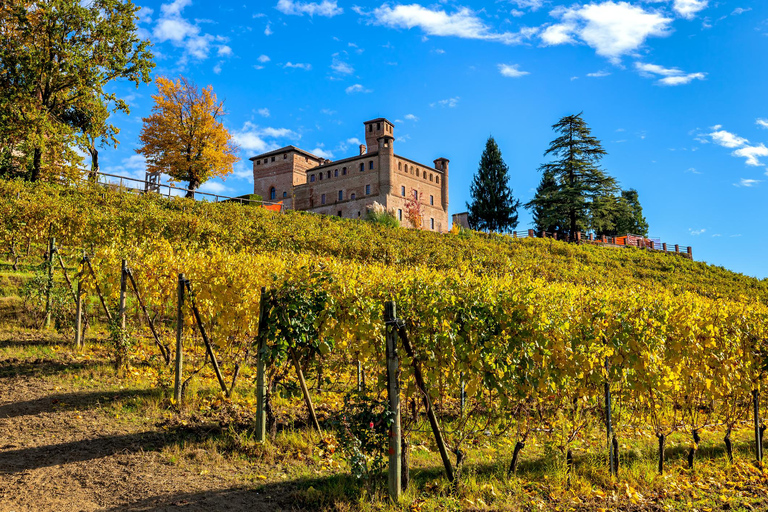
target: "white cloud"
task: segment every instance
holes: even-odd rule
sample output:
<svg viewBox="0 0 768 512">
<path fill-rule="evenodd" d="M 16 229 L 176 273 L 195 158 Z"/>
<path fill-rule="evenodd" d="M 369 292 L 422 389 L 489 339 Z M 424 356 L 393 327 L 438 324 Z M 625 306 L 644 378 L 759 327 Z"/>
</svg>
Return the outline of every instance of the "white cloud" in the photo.
<svg viewBox="0 0 768 512">
<path fill-rule="evenodd" d="M 259 62 L 263 64 L 269 62 L 270 62 L 271 58 L 266 55 L 261 55 L 257 58 L 258 62 Z"/>
<path fill-rule="evenodd" d="M 261 116 L 267 118 L 265 117 L 270 117 L 270 110 L 267 108 L 262 108 L 257 110 L 257 113 Z"/>
<path fill-rule="evenodd" d="M 233 53 L 232 49 L 228 46 L 224 45 L 219 47 L 218 52 L 217 51 L 218 56 L 231 56 Z"/>
<path fill-rule="evenodd" d="M 501 75 L 507 77 L 516 78 L 524 76 L 530 74 L 529 72 L 520 70 L 518 64 L 498 64 L 498 68 Z"/>
<path fill-rule="evenodd" d="M 289 61 L 290 62 L 288 62 L 284 64 L 284 68 L 299 69 L 305 70 L 308 71 L 312 69 L 312 68 L 311 64 L 305 63 L 293 63 Z"/>
<path fill-rule="evenodd" d="M 356 137 L 352 137 L 352 138 L 347 139 L 346 143 L 350 145 L 356 145 L 358 146 L 363 143 L 357 138 Z"/>
<path fill-rule="evenodd" d="M 674 0 L 673 8 L 679 15 L 685 18 L 690 19 L 694 18 L 697 13 L 706 8 L 708 4 L 708 0 Z"/>
<path fill-rule="evenodd" d="M 698 236 L 706 232 L 706 229 L 702 228 L 702 229 L 695 230 L 691 228 L 689 228 L 689 233 L 694 236 Z"/>
<path fill-rule="evenodd" d="M 189 23 L 183 19 L 160 19 L 153 30 L 155 40 L 160 43 L 167 41 L 180 42 L 189 37 L 195 36 L 200 32 L 199 28 Z"/>
<path fill-rule="evenodd" d="M 650 78 L 658 78 L 659 76 L 664 77 L 659 79 L 656 84 L 668 86 L 675 86 L 687 84 L 694 80 L 702 80 L 706 78 L 707 74 L 702 72 L 690 73 L 686 73 L 678 68 L 667 68 L 654 64 L 636 62 L 635 65 L 636 68 L 642 76 Z"/>
<path fill-rule="evenodd" d="M 745 8 L 739 7 L 735 9 L 734 10 L 731 14 L 732 15 L 739 15 L 752 10 L 752 8 Z"/>
<path fill-rule="evenodd" d="M 338 73 L 343 74 L 353 74 L 354 70 L 351 65 L 346 62 L 342 60 L 337 56 L 334 56 L 331 66 L 331 69 Z"/>
<path fill-rule="evenodd" d="M 347 87 L 345 90 L 347 94 L 362 93 L 369 93 L 373 92 L 371 90 L 364 87 L 363 85 L 359 84 L 354 84 L 354 85 Z"/>
<path fill-rule="evenodd" d="M 214 74 L 220 74 L 222 70 L 222 63 L 220 62 L 216 64 L 213 69 Z"/>
<path fill-rule="evenodd" d="M 728 148 L 737 148 L 745 145 L 750 142 L 747 139 L 740 137 L 735 134 L 722 129 L 721 125 L 717 125 L 712 129 L 716 130 L 709 134 L 709 135 L 716 144 Z"/>
<path fill-rule="evenodd" d="M 765 166 L 759 159 L 761 157 L 768 157 L 768 148 L 762 143 L 755 146 L 745 146 L 734 151 L 733 155 L 737 157 L 742 157 L 746 159 L 746 164 L 752 166 Z"/>
<path fill-rule="evenodd" d="M 611 73 L 606 71 L 599 71 L 597 72 L 589 73 L 585 76 L 595 78 L 600 78 L 605 77 L 611 75 Z"/>
<path fill-rule="evenodd" d="M 525 9 L 529 9 L 534 11 L 542 7 L 544 3 L 544 0 L 508 0 L 517 6 L 517 7 Z"/>
<path fill-rule="evenodd" d="M 161 11 L 163 15 L 168 17 L 175 16 L 179 16 L 184 8 L 192 4 L 192 0 L 175 0 L 170 3 L 161 5 Z"/>
<path fill-rule="evenodd" d="M 756 120 L 756 124 L 761 128 L 768 129 L 768 119 L 763 118 L 759 118 Z"/>
<path fill-rule="evenodd" d="M 438 101 L 439 102 L 430 104 L 431 107 L 438 105 L 442 107 L 455 108 L 458 104 L 460 97 L 456 97 L 450 98 Z"/>
<path fill-rule="evenodd" d="M 262 128 L 250 122 L 246 122 L 241 130 L 237 130 L 233 131 L 233 138 L 241 149 L 252 152 L 262 153 L 282 147 L 273 140 L 266 139 L 280 139 L 297 140 L 301 137 L 292 130 L 284 128 L 274 128 L 268 127 Z"/>
<path fill-rule="evenodd" d="M 321 3 L 309 2 L 302 2 L 291 0 L 279 0 L 275 8 L 281 12 L 288 15 L 296 15 L 301 16 L 305 14 L 311 16 L 333 17 L 343 13 L 343 9 L 339 8 L 336 1 L 323 0 Z"/>
<path fill-rule="evenodd" d="M 759 180 L 751 179 L 741 178 L 739 183 L 734 183 L 734 186 L 739 187 L 747 187 L 747 188 L 755 186 L 761 183 L 762 181 L 763 180 Z"/>
<path fill-rule="evenodd" d="M 331 151 L 326 150 L 320 147 L 318 147 L 309 152 L 321 158 L 332 159 L 334 155 Z"/>
<path fill-rule="evenodd" d="M 407 120 L 416 122 L 417 121 L 420 119 L 416 116 L 412 114 L 408 114 L 404 116 Z"/>
<path fill-rule="evenodd" d="M 617 63 L 621 56 L 634 52 L 643 45 L 648 37 L 664 37 L 670 33 L 669 28 L 673 20 L 656 11 L 646 11 L 641 7 L 625 2 L 605 1 L 601 3 L 594 3 L 566 8 L 559 8 L 552 11 L 552 15 L 560 18 L 560 23 L 548 27 L 541 35 L 544 45 L 555 45 L 573 43 L 578 39 L 595 49 L 596 53 Z"/>
<path fill-rule="evenodd" d="M 264 33 L 267 36 L 269 36 L 273 34 L 273 32 L 271 28 L 271 22 L 268 22 L 265 28 Z"/>
<path fill-rule="evenodd" d="M 518 44 L 529 38 L 539 31 L 535 28 L 525 27 L 518 32 L 496 32 L 479 18 L 470 9 L 463 7 L 451 14 L 443 10 L 433 10 L 417 4 L 404 5 L 398 4 L 393 7 L 385 5 L 367 13 L 357 7 L 356 12 L 368 18 L 368 23 L 385 26 L 392 28 L 402 28 L 406 29 L 419 28 L 426 34 L 430 36 L 447 36 L 500 42 L 506 44 Z"/>
<path fill-rule="evenodd" d="M 207 181 L 200 186 L 198 190 L 204 192 L 215 194 L 222 194 L 226 193 L 228 194 L 233 192 L 232 188 L 228 187 L 222 183 L 217 181 Z"/>
</svg>

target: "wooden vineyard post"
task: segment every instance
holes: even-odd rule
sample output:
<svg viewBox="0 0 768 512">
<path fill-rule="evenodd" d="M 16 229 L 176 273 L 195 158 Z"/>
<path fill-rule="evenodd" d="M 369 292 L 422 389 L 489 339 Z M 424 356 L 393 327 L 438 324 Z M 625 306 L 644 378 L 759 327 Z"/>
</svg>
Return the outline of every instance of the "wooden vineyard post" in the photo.
<svg viewBox="0 0 768 512">
<path fill-rule="evenodd" d="M 160 339 L 155 327 L 154 322 L 148 311 L 139 291 L 136 281 L 130 268 L 127 268 L 127 275 L 130 281 L 138 302 L 146 318 L 156 343 L 160 349 L 166 364 L 170 364 L 170 349 L 161 343 Z"/>
<path fill-rule="evenodd" d="M 183 355 L 182 345 L 183 335 L 183 310 L 185 277 L 182 272 L 178 277 L 177 302 L 177 321 L 176 344 L 175 371 L 175 378 L 174 397 L 177 405 L 180 406 L 182 399 L 182 377 Z"/>
<path fill-rule="evenodd" d="M 758 466 L 761 466 L 763 457 L 762 448 L 762 438 L 760 426 L 759 407 L 759 392 L 756 388 L 753 392 L 753 406 L 754 428 L 755 440 L 756 446 L 755 451 L 756 459 Z"/>
<path fill-rule="evenodd" d="M 44 329 L 49 329 L 51 324 L 52 308 L 53 269 L 55 246 L 55 237 L 49 239 L 47 259 L 47 276 L 45 296 L 45 312 Z"/>
<path fill-rule="evenodd" d="M 75 332 L 75 344 L 78 349 L 82 347 L 83 342 L 82 337 L 82 286 L 85 275 L 85 258 L 83 257 L 80 264 L 80 270 L 78 274 L 76 297 Z"/>
<path fill-rule="evenodd" d="M 400 386 L 399 379 L 400 375 L 399 360 L 397 352 L 397 346 L 396 305 L 394 301 L 385 302 L 384 316 L 386 332 L 386 348 L 388 393 L 390 414 L 392 415 L 389 431 L 389 460 L 388 483 L 389 497 L 397 503 L 400 499 L 402 491 L 401 424 L 400 397 Z"/>
<path fill-rule="evenodd" d="M 257 352 L 257 376 L 256 383 L 257 405 L 256 418 L 255 437 L 257 442 L 261 442 L 265 441 L 266 435 L 266 424 L 265 403 L 266 399 L 265 366 L 265 356 L 264 352 L 266 348 L 266 317 L 267 313 L 266 294 L 265 288 L 261 287 Z"/>
<path fill-rule="evenodd" d="M 615 460 L 612 425 L 612 403 L 610 389 L 610 385 L 607 377 L 608 367 L 608 357 L 605 361 L 606 379 L 604 384 L 605 406 L 606 435 L 607 439 L 607 452 L 609 460 L 609 468 L 611 476 L 615 476 L 617 473 L 617 469 L 615 466 Z"/>
<path fill-rule="evenodd" d="M 426 386 L 421 369 L 419 361 L 408 338 L 404 325 L 398 325 L 398 331 L 406 352 L 411 359 L 417 386 L 421 394 L 428 419 L 435 438 L 436 443 L 442 459 L 449 482 L 454 483 L 454 471 L 448 455 L 448 451 Z"/>
<path fill-rule="evenodd" d="M 290 355 L 295 368 L 309 413 L 310 419 L 315 429 L 319 432 L 321 431 L 314 408 L 299 360 L 295 350 L 291 347 L 290 351 Z"/>
<path fill-rule="evenodd" d="M 127 280 L 127 263 L 126 259 L 122 259 L 121 266 L 120 295 L 119 293 L 119 318 L 121 331 L 125 332 L 126 324 L 126 302 Z"/>
</svg>

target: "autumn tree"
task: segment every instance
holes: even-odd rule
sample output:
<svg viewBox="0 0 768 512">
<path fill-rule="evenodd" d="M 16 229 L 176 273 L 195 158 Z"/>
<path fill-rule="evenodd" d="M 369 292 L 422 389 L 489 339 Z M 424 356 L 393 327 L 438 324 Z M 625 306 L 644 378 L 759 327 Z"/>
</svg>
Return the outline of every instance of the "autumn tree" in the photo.
<svg viewBox="0 0 768 512">
<path fill-rule="evenodd" d="M 189 183 L 187 197 L 194 197 L 194 191 L 209 178 L 223 177 L 232 172 L 234 163 L 240 159 L 235 155 L 239 149 L 221 120 L 225 114 L 223 104 L 219 102 L 211 86 L 201 89 L 184 77 L 173 80 L 159 76 L 156 80 L 159 94 L 152 96 L 155 101 L 151 116 L 143 118 L 144 124 L 140 137 L 143 146 L 135 151 L 146 158 L 148 171 L 166 173 L 174 181 L 185 181 Z"/>
<path fill-rule="evenodd" d="M 107 108 L 128 113 L 129 106 L 114 94 L 105 90 L 113 80 L 124 79 L 137 84 L 150 82 L 150 72 L 154 65 L 148 42 L 140 39 L 136 23 L 138 7 L 129 0 L 11 0 L 0 2 L 0 144 L 14 154 L 31 155 L 29 178 L 34 181 L 40 178 L 44 155 L 49 154 L 63 141 L 70 143 L 83 132 L 82 120 L 88 117 L 90 133 L 115 132 L 103 111 Z"/>
</svg>

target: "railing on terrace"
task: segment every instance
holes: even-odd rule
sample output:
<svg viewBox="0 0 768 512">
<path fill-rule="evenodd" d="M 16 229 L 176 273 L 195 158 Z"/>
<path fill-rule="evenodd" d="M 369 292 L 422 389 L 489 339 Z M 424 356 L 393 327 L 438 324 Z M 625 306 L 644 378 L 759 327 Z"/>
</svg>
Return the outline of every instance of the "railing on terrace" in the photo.
<svg viewBox="0 0 768 512">
<path fill-rule="evenodd" d="M 150 175 L 144 180 L 135 178 L 98 172 L 96 182 L 92 178 L 93 174 L 89 171 L 83 173 L 80 181 L 93 183 L 112 188 L 119 188 L 140 193 L 155 193 L 169 197 L 191 194 L 196 200 L 215 202 L 224 202 L 229 201 L 244 204 L 254 204 L 275 211 L 283 211 L 283 202 L 274 202 L 235 197 L 189 189 L 172 185 L 161 183 Z"/>
</svg>

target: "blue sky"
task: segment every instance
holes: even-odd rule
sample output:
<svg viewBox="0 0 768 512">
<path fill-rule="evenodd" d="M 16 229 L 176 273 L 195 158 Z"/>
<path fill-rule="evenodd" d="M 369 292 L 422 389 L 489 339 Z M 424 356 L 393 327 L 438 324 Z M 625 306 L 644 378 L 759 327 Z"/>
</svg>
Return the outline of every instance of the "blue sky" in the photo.
<svg viewBox="0 0 768 512">
<path fill-rule="evenodd" d="M 209 182 L 202 189 L 232 195 L 252 192 L 250 157 L 289 143 L 335 160 L 354 155 L 363 136 L 362 121 L 383 116 L 395 122 L 396 153 L 428 164 L 440 156 L 450 159 L 450 213 L 465 211 L 471 181 L 488 135 L 494 136 L 510 169 L 510 182 L 516 196 L 529 201 L 540 178 L 538 168 L 553 134 L 551 127 L 561 116 L 581 111 L 609 154 L 602 164 L 626 188 L 637 188 L 653 236 L 694 248 L 695 258 L 761 278 L 768 277 L 766 229 L 768 177 L 768 1 L 656 0 L 569 2 L 539 0 L 453 1 L 279 0 L 238 3 L 177 0 L 141 3 L 141 33 L 154 43 L 158 75 L 191 77 L 199 86 L 212 85 L 228 111 L 225 122 L 241 147 L 241 159 L 228 179 Z M 121 128 L 119 148 L 102 150 L 102 171 L 143 177 L 143 160 L 135 154 L 142 117 L 150 114 L 154 86 L 113 85 L 114 89 L 131 103 L 132 113 L 113 120 Z M 528 229 L 531 220 L 528 211 L 521 211 L 519 230 Z"/>
</svg>

